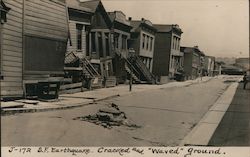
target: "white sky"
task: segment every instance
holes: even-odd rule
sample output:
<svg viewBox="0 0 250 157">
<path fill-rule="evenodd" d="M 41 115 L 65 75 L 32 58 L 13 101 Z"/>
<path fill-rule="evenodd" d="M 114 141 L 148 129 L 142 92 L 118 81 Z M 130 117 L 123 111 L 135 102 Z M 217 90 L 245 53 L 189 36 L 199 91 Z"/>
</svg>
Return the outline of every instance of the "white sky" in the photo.
<svg viewBox="0 0 250 157">
<path fill-rule="evenodd" d="M 156 24 L 178 24 L 181 28 L 183 32 L 181 42 L 181 46 L 191 46 L 198 45 L 200 49 L 206 53 L 206 55 L 210 55 L 218 57 L 249 57 L 249 7 L 248 0 L 102 0 L 104 6 L 107 11 L 122 10 L 128 18 L 130 16 L 134 19 L 140 19 L 143 17 Z"/>
</svg>

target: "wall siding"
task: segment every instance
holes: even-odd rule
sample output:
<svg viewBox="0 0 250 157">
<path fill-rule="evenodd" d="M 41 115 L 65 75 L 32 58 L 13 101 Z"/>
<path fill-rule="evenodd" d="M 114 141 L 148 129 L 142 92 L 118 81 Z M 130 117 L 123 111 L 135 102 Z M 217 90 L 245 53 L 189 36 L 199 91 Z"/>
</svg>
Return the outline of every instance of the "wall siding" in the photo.
<svg viewBox="0 0 250 157">
<path fill-rule="evenodd" d="M 81 51 L 77 50 L 77 31 L 76 27 L 77 21 L 70 21 L 69 24 L 69 28 L 71 41 L 72 45 L 71 46 L 69 41 L 68 43 L 67 50 L 68 52 L 75 51 L 73 52 L 78 51 L 83 54 L 83 56 L 86 56 L 86 36 L 85 25 L 83 25 L 82 36 L 82 49 L 80 50 Z M 80 22 L 79 24 L 81 24 Z"/>
<path fill-rule="evenodd" d="M 48 0 L 26 0 L 25 5 L 24 29 L 24 34 L 32 35 L 37 36 L 64 40 L 67 39 L 68 33 L 67 27 L 66 10 L 65 6 L 58 4 L 55 3 Z"/>
<path fill-rule="evenodd" d="M 22 20 L 23 14 L 23 0 L 3 0 L 7 6 L 11 8 L 7 15 L 7 23 L 3 24 L 2 37 L 2 70 L 4 78 L 1 82 L 1 96 L 22 96 L 23 92 L 22 87 L 22 56 L 23 58 L 22 51 L 23 47 L 22 44 L 23 40 L 22 36 L 23 30 L 23 24 Z"/>
</svg>

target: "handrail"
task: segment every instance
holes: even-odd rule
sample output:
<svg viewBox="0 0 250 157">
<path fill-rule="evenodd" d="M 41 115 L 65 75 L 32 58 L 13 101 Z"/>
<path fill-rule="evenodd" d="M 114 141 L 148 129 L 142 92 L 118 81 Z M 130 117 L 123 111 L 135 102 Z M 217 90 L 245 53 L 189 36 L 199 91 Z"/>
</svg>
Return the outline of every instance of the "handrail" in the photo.
<svg viewBox="0 0 250 157">
<path fill-rule="evenodd" d="M 95 73 L 99 76 L 101 75 L 98 73 L 98 72 L 89 61 L 85 58 L 83 58 L 84 61 L 88 63 L 88 64 Z"/>
<path fill-rule="evenodd" d="M 149 71 L 150 70 L 146 68 L 145 65 L 141 60 L 138 56 L 134 56 L 137 58 L 135 59 L 139 61 L 137 62 L 141 65 L 143 64 L 145 66 L 141 66 L 141 68 L 143 68 L 143 70 L 146 75 L 148 75 L 149 74 L 151 78 L 152 76 L 152 79 L 156 80 L 155 76 Z M 146 73 L 147 73 L 148 74 L 146 74 Z"/>
<path fill-rule="evenodd" d="M 130 62 L 130 61 L 125 58 L 123 58 L 126 62 L 126 64 L 127 62 L 132 69 L 132 73 L 136 72 L 138 78 L 140 79 L 140 74 L 134 67 Z"/>
</svg>

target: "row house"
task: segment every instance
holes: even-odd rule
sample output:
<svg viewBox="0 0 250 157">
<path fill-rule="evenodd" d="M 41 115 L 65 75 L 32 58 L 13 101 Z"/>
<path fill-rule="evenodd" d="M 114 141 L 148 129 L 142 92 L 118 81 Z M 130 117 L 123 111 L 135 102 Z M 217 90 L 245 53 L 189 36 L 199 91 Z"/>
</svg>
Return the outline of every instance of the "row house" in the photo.
<svg viewBox="0 0 250 157">
<path fill-rule="evenodd" d="M 180 51 L 180 43 L 182 31 L 179 27 L 178 25 L 166 25 L 154 24 L 154 26 L 157 30 L 157 32 L 155 36 L 154 57 L 153 68 L 153 73 L 158 79 L 161 83 L 166 83 L 170 79 L 176 78 L 183 70 L 183 62 L 184 56 L 183 52 Z"/>
<path fill-rule="evenodd" d="M 203 71 L 204 67 L 204 60 L 205 54 L 201 51 L 199 50 L 198 46 L 193 46 L 195 47 L 181 47 L 181 52 L 185 53 L 184 54 L 184 71 L 185 79 L 196 79 L 198 77 L 202 76 Z"/>
<path fill-rule="evenodd" d="M 129 21 L 126 19 L 126 15 L 123 12 L 119 11 L 113 11 L 115 12 L 110 12 L 108 13 L 110 18 L 112 22 L 111 33 L 111 49 L 113 56 L 113 66 L 114 74 L 116 77 L 118 83 L 124 83 L 124 82 L 127 78 L 127 72 L 125 68 L 126 60 L 127 60 L 129 51 L 128 50 L 128 41 L 130 38 L 130 32 L 132 28 Z"/>
<path fill-rule="evenodd" d="M 54 77 L 58 74 L 63 74 L 64 62 L 68 36 L 68 31 L 67 14 L 65 4 L 58 0 L 52 0 L 48 1 L 40 0 L 1 0 L 0 3 L 1 16 L 0 33 L 0 53 L 1 59 L 0 63 L 1 79 L 1 97 L 22 97 L 31 94 L 40 95 L 42 99 L 43 95 L 53 96 L 53 91 L 56 96 L 57 89 L 62 78 L 60 77 Z M 54 88 L 49 85 L 55 83 Z M 43 90 L 46 86 L 47 90 L 45 93 Z"/>
<path fill-rule="evenodd" d="M 154 47 L 155 41 L 155 34 L 157 30 L 154 28 L 152 22 L 143 18 L 140 20 L 132 20 L 132 18 L 129 18 L 130 22 L 131 20 L 131 25 L 133 28 L 131 31 L 131 39 L 129 43 L 130 44 L 129 48 L 133 48 L 137 54 L 141 59 L 148 69 L 152 72 L 153 64 Z"/>
</svg>

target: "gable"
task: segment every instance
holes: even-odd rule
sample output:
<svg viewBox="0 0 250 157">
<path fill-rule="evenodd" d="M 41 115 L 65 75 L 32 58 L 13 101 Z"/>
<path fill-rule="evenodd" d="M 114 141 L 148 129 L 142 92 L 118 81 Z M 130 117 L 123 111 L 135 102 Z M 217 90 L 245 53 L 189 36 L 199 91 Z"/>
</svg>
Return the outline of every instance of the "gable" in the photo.
<svg viewBox="0 0 250 157">
<path fill-rule="evenodd" d="M 109 29 L 111 28 L 111 24 L 112 24 L 108 14 L 103 6 L 101 2 L 100 2 L 96 9 L 91 21 L 92 21 L 91 23 L 91 27 L 95 29 Z"/>
</svg>

